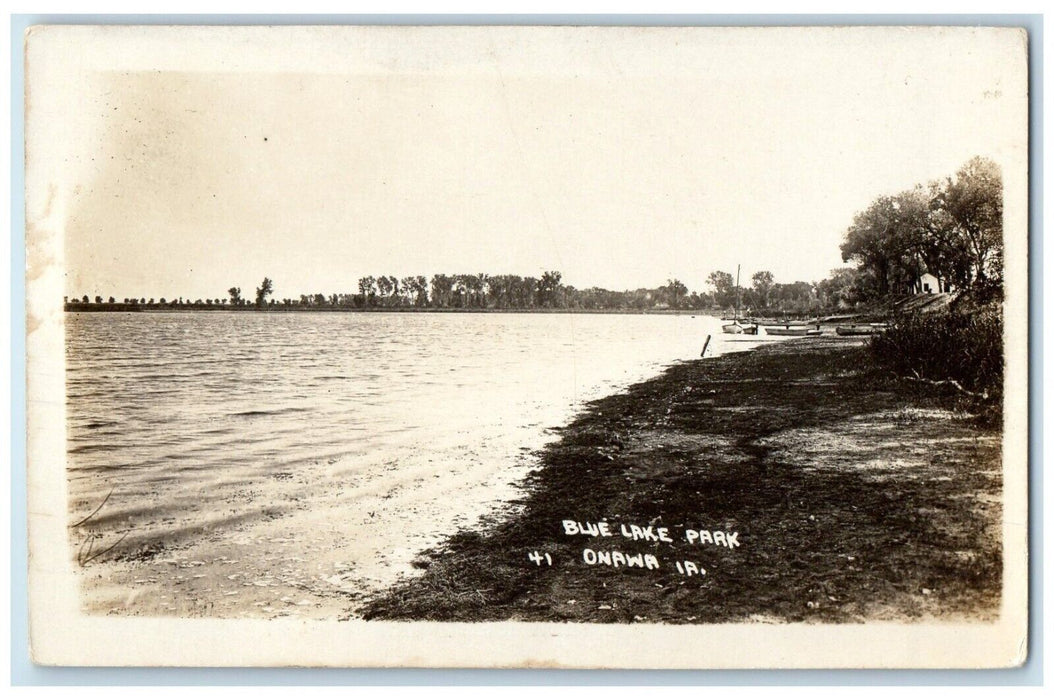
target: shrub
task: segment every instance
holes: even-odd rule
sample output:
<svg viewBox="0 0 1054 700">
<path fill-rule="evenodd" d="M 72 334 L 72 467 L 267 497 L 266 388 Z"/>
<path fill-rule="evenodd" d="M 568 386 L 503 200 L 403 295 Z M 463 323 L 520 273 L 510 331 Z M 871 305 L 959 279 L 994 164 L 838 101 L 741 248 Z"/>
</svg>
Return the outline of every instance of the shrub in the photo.
<svg viewBox="0 0 1054 700">
<path fill-rule="evenodd" d="M 966 309 L 961 307 L 934 313 L 909 313 L 896 318 L 887 331 L 871 340 L 871 349 L 877 360 L 899 375 L 932 381 L 954 381 L 967 391 L 986 396 L 990 400 L 1000 400 L 1002 395 L 1004 354 L 1002 311 L 998 303 Z"/>
</svg>

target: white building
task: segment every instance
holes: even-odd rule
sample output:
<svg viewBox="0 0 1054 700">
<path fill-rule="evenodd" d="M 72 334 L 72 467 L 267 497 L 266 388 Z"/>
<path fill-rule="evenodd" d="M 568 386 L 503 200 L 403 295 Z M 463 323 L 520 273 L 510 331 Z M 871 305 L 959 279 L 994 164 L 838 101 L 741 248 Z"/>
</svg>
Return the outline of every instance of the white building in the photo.
<svg viewBox="0 0 1054 700">
<path fill-rule="evenodd" d="M 939 278 L 930 273 L 925 273 L 920 275 L 913 289 L 914 293 L 937 293 L 950 291 L 950 286 L 946 284 L 942 284 Z"/>
</svg>

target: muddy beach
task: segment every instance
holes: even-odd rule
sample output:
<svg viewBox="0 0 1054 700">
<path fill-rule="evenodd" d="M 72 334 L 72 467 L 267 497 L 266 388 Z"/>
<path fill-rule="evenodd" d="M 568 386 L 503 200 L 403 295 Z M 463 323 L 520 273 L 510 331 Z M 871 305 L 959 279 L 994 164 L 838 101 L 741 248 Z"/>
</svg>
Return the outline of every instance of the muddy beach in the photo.
<svg viewBox="0 0 1054 700">
<path fill-rule="evenodd" d="M 999 611 L 1002 569 L 1000 538 L 1002 493 L 1001 432 L 966 412 L 956 396 L 896 379 L 874 367 L 864 340 L 823 336 L 770 345 L 753 351 L 675 365 L 658 377 L 592 403 L 542 453 L 540 468 L 528 475 L 515 509 L 492 513 L 488 528 L 460 533 L 414 561 L 419 573 L 366 604 L 361 613 L 368 619 L 497 620 L 670 623 L 923 621 L 995 618 Z"/>
</svg>

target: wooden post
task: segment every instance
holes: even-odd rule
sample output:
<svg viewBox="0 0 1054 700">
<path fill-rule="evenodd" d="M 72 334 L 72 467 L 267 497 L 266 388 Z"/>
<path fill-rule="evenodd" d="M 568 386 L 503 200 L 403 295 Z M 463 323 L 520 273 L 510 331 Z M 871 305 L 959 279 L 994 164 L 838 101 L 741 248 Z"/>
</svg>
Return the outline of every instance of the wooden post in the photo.
<svg viewBox="0 0 1054 700">
<path fill-rule="evenodd" d="M 708 335 L 704 344 L 700 357 L 705 357 L 705 354 L 709 343 L 711 339 L 711 335 Z"/>
</svg>

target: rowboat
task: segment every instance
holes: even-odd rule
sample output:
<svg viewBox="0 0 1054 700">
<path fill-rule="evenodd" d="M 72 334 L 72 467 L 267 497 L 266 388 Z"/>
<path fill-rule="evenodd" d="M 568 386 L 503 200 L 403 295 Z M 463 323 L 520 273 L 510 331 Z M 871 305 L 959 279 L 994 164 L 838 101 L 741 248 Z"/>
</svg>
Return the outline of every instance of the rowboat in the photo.
<svg viewBox="0 0 1054 700">
<path fill-rule="evenodd" d="M 758 335 L 758 325 L 737 320 L 732 323 L 723 325 L 722 329 L 724 333 L 733 334 L 739 334 Z"/>
<path fill-rule="evenodd" d="M 880 333 L 886 329 L 886 324 L 877 324 L 857 325 L 853 325 L 836 327 L 836 333 L 841 336 L 868 336 Z"/>
<path fill-rule="evenodd" d="M 819 329 L 812 329 L 806 326 L 791 326 L 787 325 L 782 327 L 774 326 L 766 326 L 765 331 L 766 335 L 779 336 L 805 336 L 810 334 L 810 331 L 819 331 Z M 811 334 L 816 335 L 820 333 L 819 332 Z"/>
</svg>

